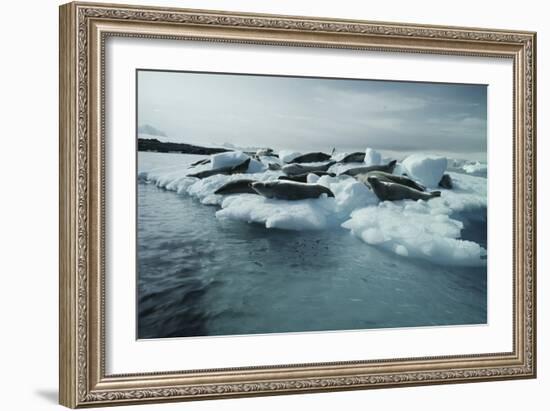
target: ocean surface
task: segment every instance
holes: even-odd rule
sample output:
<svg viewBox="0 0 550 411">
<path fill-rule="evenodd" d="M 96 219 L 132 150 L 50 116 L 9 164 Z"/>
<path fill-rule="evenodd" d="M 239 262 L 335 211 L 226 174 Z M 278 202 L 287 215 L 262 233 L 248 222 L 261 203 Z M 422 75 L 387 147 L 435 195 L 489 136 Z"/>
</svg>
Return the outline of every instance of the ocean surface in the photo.
<svg viewBox="0 0 550 411">
<path fill-rule="evenodd" d="M 167 190 L 140 178 L 137 187 L 137 259 L 138 299 L 137 328 L 138 338 L 205 336 L 407 327 L 482 324 L 487 322 L 487 287 L 486 266 L 465 267 L 436 264 L 430 261 L 403 257 L 361 241 L 347 229 L 337 226 L 321 230 L 285 230 L 237 220 L 216 218 L 219 205 L 206 205 L 190 195 Z M 138 172 L 181 169 L 201 156 L 139 152 L 138 157 Z M 486 248 L 486 211 L 462 214 L 462 238 L 474 241 Z"/>
</svg>

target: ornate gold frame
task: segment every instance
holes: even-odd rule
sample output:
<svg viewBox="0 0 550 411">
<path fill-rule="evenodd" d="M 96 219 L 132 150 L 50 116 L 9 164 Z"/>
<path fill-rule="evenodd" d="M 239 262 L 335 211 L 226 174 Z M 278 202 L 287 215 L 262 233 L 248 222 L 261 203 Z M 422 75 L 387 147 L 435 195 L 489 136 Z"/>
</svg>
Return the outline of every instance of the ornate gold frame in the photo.
<svg viewBox="0 0 550 411">
<path fill-rule="evenodd" d="M 535 63 L 536 34 L 532 32 L 523 32 L 299 17 L 82 3 L 70 3 L 60 7 L 60 401 L 67 407 L 95 406 L 177 400 L 192 400 L 261 395 L 480 381 L 519 378 L 532 378 L 536 376 L 535 285 L 536 253 L 535 231 L 536 227 Z M 400 359 L 195 371 L 132 375 L 105 375 L 104 367 L 104 170 L 103 85 L 104 43 L 108 36 L 121 36 L 280 45 L 500 57 L 513 60 L 514 68 L 514 291 L 514 348 L 512 352 L 465 356 Z"/>
</svg>

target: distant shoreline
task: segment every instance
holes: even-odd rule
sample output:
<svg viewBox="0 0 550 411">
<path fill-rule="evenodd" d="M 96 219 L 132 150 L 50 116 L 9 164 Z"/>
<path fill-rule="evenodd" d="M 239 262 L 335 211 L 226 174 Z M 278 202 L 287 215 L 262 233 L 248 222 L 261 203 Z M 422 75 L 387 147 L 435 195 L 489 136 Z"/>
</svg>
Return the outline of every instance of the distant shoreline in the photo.
<svg viewBox="0 0 550 411">
<path fill-rule="evenodd" d="M 231 150 L 224 148 L 215 148 L 198 146 L 184 143 L 163 142 L 157 139 L 153 138 L 152 139 L 138 138 L 138 151 L 147 152 L 174 153 L 204 155 L 209 155 L 231 151 Z"/>
</svg>

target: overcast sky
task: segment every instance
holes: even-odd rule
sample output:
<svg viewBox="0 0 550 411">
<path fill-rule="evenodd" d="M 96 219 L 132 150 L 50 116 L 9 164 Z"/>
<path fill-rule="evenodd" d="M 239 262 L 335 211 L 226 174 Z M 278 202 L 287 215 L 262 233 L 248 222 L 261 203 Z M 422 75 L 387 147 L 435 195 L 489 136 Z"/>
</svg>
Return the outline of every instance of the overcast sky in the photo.
<svg viewBox="0 0 550 411">
<path fill-rule="evenodd" d="M 167 134 L 163 140 L 201 144 L 222 144 L 227 142 L 242 147 L 270 147 L 276 149 L 293 149 L 303 151 L 330 151 L 333 146 L 340 151 L 363 151 L 365 147 L 400 152 L 423 151 L 454 154 L 458 157 L 481 159 L 486 157 L 487 91 L 485 85 L 469 85 L 289 77 L 144 71 L 138 71 L 138 125 L 151 125 Z"/>
</svg>

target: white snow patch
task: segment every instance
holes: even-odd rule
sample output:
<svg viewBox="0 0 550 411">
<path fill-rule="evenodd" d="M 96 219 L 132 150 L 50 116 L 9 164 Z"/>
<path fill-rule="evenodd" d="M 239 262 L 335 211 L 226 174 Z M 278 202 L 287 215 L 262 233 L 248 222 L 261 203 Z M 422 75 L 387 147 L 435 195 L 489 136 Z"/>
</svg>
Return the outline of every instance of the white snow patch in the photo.
<svg viewBox="0 0 550 411">
<path fill-rule="evenodd" d="M 334 152 L 332 155 L 331 159 L 335 161 L 341 161 L 346 156 L 351 153 L 343 152 Z"/>
<path fill-rule="evenodd" d="M 448 208 L 454 212 L 469 211 L 483 209 L 487 207 L 487 182 L 486 178 L 467 175 L 453 172 L 448 172 L 453 184 L 453 188 L 448 190 L 439 188 L 441 192 L 441 197 L 429 200 L 429 204 L 433 207 L 440 206 Z"/>
<path fill-rule="evenodd" d="M 236 166 L 242 163 L 250 157 L 241 151 L 231 151 L 215 154 L 210 156 L 211 162 L 211 169 L 217 169 L 227 167 L 231 167 Z"/>
<path fill-rule="evenodd" d="M 407 171 L 401 163 L 397 162 L 394 168 L 394 170 L 392 174 L 397 175 L 403 175 L 407 174 Z"/>
<path fill-rule="evenodd" d="M 364 207 L 369 205 L 378 204 L 379 201 L 375 194 L 364 184 L 349 176 L 342 176 L 332 177 L 324 175 L 317 180 L 317 184 L 320 184 L 328 188 L 334 193 L 337 206 L 335 210 L 342 219 L 347 218 L 353 210 Z"/>
<path fill-rule="evenodd" d="M 370 148 L 366 148 L 364 162 L 366 166 L 379 165 L 380 165 L 382 160 L 382 156 L 379 152 L 375 150 Z"/>
<path fill-rule="evenodd" d="M 485 164 L 479 162 L 464 164 L 462 168 L 466 173 L 478 176 L 486 176 L 487 174 L 487 164 Z"/>
<path fill-rule="evenodd" d="M 260 173 L 267 169 L 267 166 L 265 165 L 261 162 L 254 159 L 251 159 L 247 170 L 248 173 Z"/>
<path fill-rule="evenodd" d="M 407 175 L 419 181 L 429 187 L 437 187 L 439 182 L 447 167 L 447 158 L 433 155 L 420 154 L 413 154 L 405 158 L 402 163 L 403 168 L 406 170 Z"/>
</svg>

